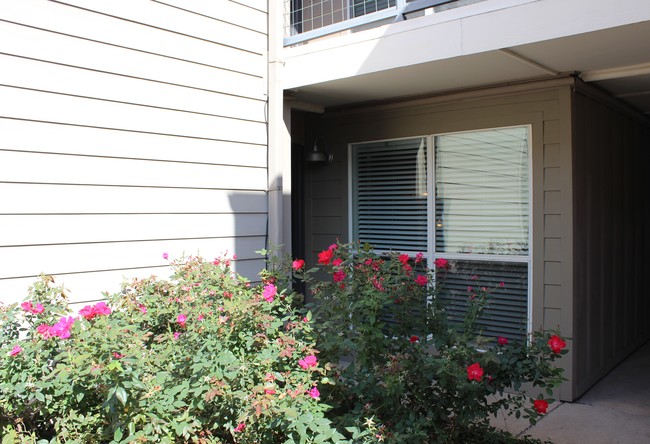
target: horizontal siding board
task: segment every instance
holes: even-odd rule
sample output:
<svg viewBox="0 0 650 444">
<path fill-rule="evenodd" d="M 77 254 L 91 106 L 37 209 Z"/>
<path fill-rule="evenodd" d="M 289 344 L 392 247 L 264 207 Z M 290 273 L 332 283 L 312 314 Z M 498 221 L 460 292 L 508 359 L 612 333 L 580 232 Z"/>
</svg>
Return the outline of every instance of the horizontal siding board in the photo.
<svg viewBox="0 0 650 444">
<path fill-rule="evenodd" d="M 267 14 L 263 11 L 267 10 L 266 2 L 256 2 L 261 4 L 262 8 L 251 8 L 241 2 L 230 0 L 213 0 L 209 1 L 199 0 L 156 0 L 157 3 L 164 4 L 192 11 L 242 27 L 266 34 L 267 30 Z"/>
<path fill-rule="evenodd" d="M 172 272 L 171 268 L 167 264 L 159 266 L 85 273 L 69 274 L 55 277 L 55 285 L 63 285 L 66 291 L 71 310 L 75 313 L 87 303 L 92 303 L 104 299 L 102 292 L 112 294 L 119 293 L 123 282 L 128 282 L 135 278 L 146 278 L 153 275 L 162 280 L 169 280 Z M 27 298 L 29 288 L 39 278 L 30 277 L 26 278 L 0 280 L 0 299 L 5 305 L 21 302 Z M 253 281 L 259 280 L 258 274 L 264 267 L 264 262 L 262 258 L 233 262 L 233 270 Z M 205 259 L 213 259 L 213 257 L 206 256 Z"/>
<path fill-rule="evenodd" d="M 239 95 L 265 101 L 266 81 L 264 77 L 250 76 L 208 66 L 108 45 L 104 45 L 86 40 L 0 21 L 0 53 L 9 54 L 105 72 L 168 83 L 212 91 Z"/>
<path fill-rule="evenodd" d="M 37 184 L 16 184 L 0 183 L 0 193 L 1 199 L 0 214 L 100 214 L 199 213 L 267 212 L 266 194 L 262 191 L 233 191 L 201 189 L 139 188 L 103 186 L 57 185 Z"/>
<path fill-rule="evenodd" d="M 266 12 L 268 11 L 268 1 L 264 0 L 234 0 L 236 3 L 248 6 L 249 7 L 255 9 L 259 11 Z"/>
<path fill-rule="evenodd" d="M 11 2 L 0 2 L 0 17 L 4 20 L 80 38 L 150 53 L 158 54 L 253 75 L 260 76 L 265 72 L 265 61 L 262 53 L 252 53 L 167 31 L 139 24 L 45 0 L 21 0 L 21 7 L 17 7 Z"/>
<path fill-rule="evenodd" d="M 24 247 L 0 247 L 0 279 L 36 276 L 42 273 L 53 275 L 111 270 L 154 267 L 166 264 L 162 256 L 163 252 L 167 252 L 170 258 L 177 258 L 186 255 L 201 255 L 207 258 L 213 258 L 227 252 L 231 255 L 235 253 L 239 259 L 254 259 L 258 257 L 254 252 L 264 248 L 265 236 L 258 237 L 201 239 L 194 240 L 190 239 L 96 244 L 80 244 Z"/>
<path fill-rule="evenodd" d="M 58 276 L 54 277 L 54 286 L 64 286 L 71 308 L 75 313 L 82 307 L 76 307 L 72 304 L 81 304 L 98 301 L 104 299 L 102 293 L 107 291 L 110 295 L 119 292 L 123 281 L 135 278 L 144 278 L 153 275 L 161 277 L 171 276 L 171 270 L 167 265 L 156 267 L 138 269 L 109 271 L 89 273 L 71 274 L 62 277 Z M 7 280 L 0 280 L 0 300 L 5 304 L 20 302 L 27 298 L 29 288 L 39 278 L 30 277 Z"/>
<path fill-rule="evenodd" d="M 89 126 L 178 135 L 211 139 L 261 144 L 266 144 L 266 124 L 260 123 L 234 120 L 225 118 L 146 107 L 42 92 L 9 87 L 0 87 L 0 117 L 6 117 Z"/>
<path fill-rule="evenodd" d="M 267 223 L 267 161 L 266 108 L 267 14 L 262 10 L 238 2 L 216 1 L 217 8 L 200 2 L 185 2 L 175 5 L 143 0 L 123 2 L 64 0 L 60 1 L 26 0 L 0 3 L 0 151 L 0 301 L 23 299 L 28 285 L 40 273 L 53 274 L 72 291 L 74 302 L 100 300 L 102 290 L 118 289 L 122 276 L 168 275 L 169 269 L 161 254 L 166 251 L 171 258 L 200 253 L 210 259 L 227 251 L 240 257 L 233 268 L 254 280 L 265 262 L 253 252 L 265 247 Z"/>
<path fill-rule="evenodd" d="M 206 91 L 98 72 L 13 56 L 0 55 L 0 85 L 13 86 L 85 97 L 89 97 L 177 110 L 263 122 L 265 121 L 265 101 Z"/>
<path fill-rule="evenodd" d="M 221 20 L 217 20 L 194 12 L 190 10 L 185 11 L 168 5 L 147 0 L 130 0 L 126 2 L 116 2 L 101 0 L 62 0 L 57 2 L 66 5 L 72 5 L 148 25 L 157 27 L 226 45 L 238 47 L 250 51 L 262 53 L 266 50 L 267 44 L 265 35 Z M 261 17 L 260 11 L 246 11 L 248 16 Z M 265 4 L 267 2 L 257 2 Z"/>
<path fill-rule="evenodd" d="M 29 151 L 47 153 L 61 153 L 137 159 L 146 159 L 260 167 L 267 167 L 267 153 L 266 146 L 163 135 L 111 130 L 96 128 L 0 118 L 0 150 Z"/>
<path fill-rule="evenodd" d="M 0 246 L 42 245 L 59 244 L 103 242 L 116 242 L 164 239 L 225 237 L 243 236 L 264 236 L 266 228 L 266 214 L 260 214 L 143 214 L 120 214 L 113 215 L 0 215 Z"/>
<path fill-rule="evenodd" d="M 165 162 L 49 154 L 0 151 L 0 177 L 3 182 L 90 184 L 102 185 L 176 187 L 226 189 L 243 189 L 262 190 L 266 189 L 267 175 L 266 169 L 185 163 Z"/>
</svg>

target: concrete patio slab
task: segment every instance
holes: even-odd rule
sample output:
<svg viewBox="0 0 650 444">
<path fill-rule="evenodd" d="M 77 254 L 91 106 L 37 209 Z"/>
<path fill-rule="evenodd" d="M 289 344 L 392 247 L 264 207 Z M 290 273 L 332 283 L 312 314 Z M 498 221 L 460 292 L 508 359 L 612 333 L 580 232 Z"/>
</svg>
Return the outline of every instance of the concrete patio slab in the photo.
<svg viewBox="0 0 650 444">
<path fill-rule="evenodd" d="M 577 401 L 572 403 L 561 403 L 534 426 L 526 428 L 518 434 L 525 434 L 541 440 L 548 440 L 556 444 L 597 444 L 650 443 L 650 379 L 647 375 L 650 364 L 650 342 L 648 342 L 617 367 Z M 511 432 L 516 433 L 520 430 L 509 428 Z"/>
</svg>

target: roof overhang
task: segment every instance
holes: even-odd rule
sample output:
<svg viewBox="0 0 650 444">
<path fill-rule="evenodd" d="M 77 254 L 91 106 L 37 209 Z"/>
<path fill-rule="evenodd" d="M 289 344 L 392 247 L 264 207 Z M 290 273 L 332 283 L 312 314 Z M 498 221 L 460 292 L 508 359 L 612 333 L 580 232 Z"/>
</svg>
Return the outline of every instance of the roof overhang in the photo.
<svg viewBox="0 0 650 444">
<path fill-rule="evenodd" d="M 348 104 L 427 94 L 556 77 L 573 72 L 650 116 L 650 10 L 646 0 L 621 0 L 617 2 L 586 0 L 486 0 L 476 3 L 409 20 L 284 49 L 284 84 L 297 102 L 323 108 Z"/>
</svg>

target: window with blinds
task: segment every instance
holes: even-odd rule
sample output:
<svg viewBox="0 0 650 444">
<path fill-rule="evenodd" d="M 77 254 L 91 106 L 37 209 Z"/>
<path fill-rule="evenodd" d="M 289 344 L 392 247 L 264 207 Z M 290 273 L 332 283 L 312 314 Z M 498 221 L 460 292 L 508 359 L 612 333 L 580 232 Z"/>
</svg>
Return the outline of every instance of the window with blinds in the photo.
<svg viewBox="0 0 650 444">
<path fill-rule="evenodd" d="M 530 235 L 529 170 L 529 127 L 512 127 L 351 145 L 352 236 L 354 241 L 368 242 L 380 251 L 398 251 L 403 253 L 426 252 L 431 264 L 438 256 L 449 260 L 452 267 L 446 272 L 441 296 L 453 320 L 462 321 L 473 287 L 498 287 L 490 296 L 490 302 L 479 324 L 485 337 L 503 336 L 514 339 L 526 337 L 529 302 Z M 431 176 L 427 176 L 427 160 L 434 162 L 430 168 Z"/>
<path fill-rule="evenodd" d="M 528 145 L 526 128 L 506 128 L 502 129 L 437 136 L 435 140 L 435 204 L 436 208 L 435 239 L 437 252 L 510 255 L 526 255 L 528 251 L 529 210 L 528 205 Z"/>
<path fill-rule="evenodd" d="M 352 147 L 352 197 L 353 239 L 362 243 L 370 243 L 378 250 L 409 252 L 423 252 L 427 250 L 428 215 L 427 210 L 426 138 L 415 138 L 411 139 L 359 144 Z"/>
</svg>

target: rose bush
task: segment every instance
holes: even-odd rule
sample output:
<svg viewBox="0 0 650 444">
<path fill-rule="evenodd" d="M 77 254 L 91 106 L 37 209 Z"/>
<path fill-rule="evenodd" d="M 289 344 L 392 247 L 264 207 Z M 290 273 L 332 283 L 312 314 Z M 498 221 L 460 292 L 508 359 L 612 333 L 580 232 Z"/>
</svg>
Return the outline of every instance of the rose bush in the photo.
<svg viewBox="0 0 650 444">
<path fill-rule="evenodd" d="M 503 408 L 534 423 L 553 401 L 551 389 L 562 381 L 561 372 L 551 363 L 566 352 L 566 343 L 557 332 L 540 332 L 521 342 L 500 338 L 483 339 L 476 321 L 489 303 L 490 288 L 474 292 L 461 330 L 449 323 L 437 295 L 442 278 L 426 268 L 422 255 L 376 255 L 371 248 L 356 249 L 336 243 L 318 255 L 319 266 L 307 270 L 305 260 L 271 257 L 256 286 L 232 272 L 229 258 L 207 261 L 192 256 L 171 263 L 174 273 L 169 281 L 153 277 L 126 282 L 122 291 L 71 313 L 65 293 L 48 276 L 35 283 L 24 303 L 0 309 L 0 427 L 4 443 L 42 442 L 97 443 L 140 442 L 185 443 L 358 443 L 511 442 L 516 438 L 489 427 L 488 417 Z M 306 281 L 315 300 L 305 309 L 303 296 L 289 289 L 296 280 Z M 535 400 L 518 390 L 526 383 L 543 389 Z M 453 262 L 440 258 L 434 263 L 439 272 L 451 270 Z"/>
<path fill-rule="evenodd" d="M 319 388 L 328 366 L 318 358 L 309 317 L 295 308 L 291 294 L 268 282 L 254 286 L 231 272 L 229 260 L 205 261 L 199 258 L 188 258 L 172 264 L 176 274 L 168 281 L 153 277 L 127 283 L 121 293 L 109 296 L 107 301 L 85 306 L 76 314 L 70 314 L 63 289 L 55 287 L 51 278 L 44 278 L 31 288 L 29 298 L 22 306 L 3 307 L 0 317 L 0 428 L 5 442 L 72 442 L 83 443 L 142 442 L 251 443 L 336 442 L 344 439 L 323 415 L 327 407 L 320 401 Z"/>
<path fill-rule="evenodd" d="M 518 417 L 522 415 L 534 423 L 553 400 L 553 388 L 563 381 L 561 370 L 553 365 L 553 361 L 566 352 L 566 343 L 556 333 L 538 332 L 523 341 L 510 341 L 503 337 L 483 338 L 477 321 L 490 301 L 490 294 L 505 285 L 501 283 L 494 288 L 486 288 L 476 281 L 477 290 L 472 291 L 466 316 L 460 329 L 449 323 L 444 306 L 437 297 L 445 274 L 452 268 L 451 262 L 439 257 L 434 263 L 440 275 L 436 281 L 434 272 L 427 269 L 421 254 L 412 257 L 402 254 L 378 255 L 369 247 L 335 244 L 318 254 L 320 267 L 329 277 L 314 279 L 310 270 L 297 273 L 312 284 L 314 323 L 321 360 L 331 361 L 336 384 L 321 387 L 321 398 L 334 409 L 328 415 L 342 431 L 349 427 L 348 439 L 360 442 L 422 443 L 443 442 L 503 442 L 514 438 L 491 427 L 488 418 L 502 409 Z M 525 383 L 542 391 L 535 400 L 520 390 Z"/>
</svg>

